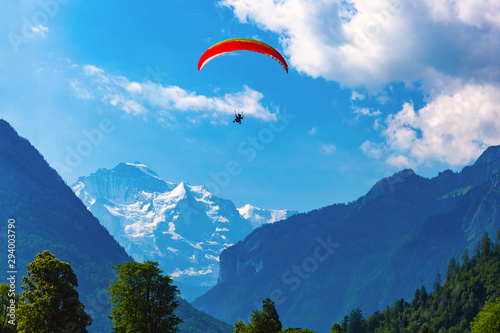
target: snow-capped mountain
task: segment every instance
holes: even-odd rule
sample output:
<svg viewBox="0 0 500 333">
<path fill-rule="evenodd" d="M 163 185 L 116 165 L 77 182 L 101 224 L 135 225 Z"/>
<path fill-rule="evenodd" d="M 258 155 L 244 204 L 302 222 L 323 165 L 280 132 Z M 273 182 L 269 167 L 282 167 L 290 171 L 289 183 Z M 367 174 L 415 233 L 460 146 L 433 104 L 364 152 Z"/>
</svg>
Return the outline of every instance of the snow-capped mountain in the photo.
<svg viewBox="0 0 500 333">
<path fill-rule="evenodd" d="M 298 214 L 298 211 L 292 210 L 284 210 L 264 209 L 255 207 L 249 204 L 248 204 L 238 209 L 238 210 L 242 217 L 249 221 L 254 229 L 255 229 L 264 224 L 276 222 L 287 218 L 293 215 Z"/>
<path fill-rule="evenodd" d="M 219 266 L 218 261 L 221 250 L 241 240 L 253 230 L 251 223 L 242 217 L 231 201 L 215 197 L 203 186 L 192 186 L 185 183 L 177 184 L 166 182 L 144 164 L 136 163 L 122 163 L 112 169 L 101 169 L 89 176 L 81 177 L 72 187 L 74 192 L 132 257 L 137 261 L 149 260 L 158 261 L 161 269 L 182 285 L 201 286 L 213 286 L 217 281 Z"/>
</svg>

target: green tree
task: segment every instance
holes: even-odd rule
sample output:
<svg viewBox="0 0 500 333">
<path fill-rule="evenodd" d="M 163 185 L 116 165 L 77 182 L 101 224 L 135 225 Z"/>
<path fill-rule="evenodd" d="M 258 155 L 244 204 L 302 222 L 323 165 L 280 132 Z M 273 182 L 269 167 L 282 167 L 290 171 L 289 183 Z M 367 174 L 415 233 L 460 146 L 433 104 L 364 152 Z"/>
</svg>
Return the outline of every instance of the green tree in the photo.
<svg viewBox="0 0 500 333">
<path fill-rule="evenodd" d="M 340 324 L 338 323 L 334 323 L 331 328 L 330 333 L 342 333 L 343 331 L 343 330 Z"/>
<path fill-rule="evenodd" d="M 364 322 L 362 312 L 358 306 L 356 309 L 352 310 L 349 316 L 349 322 L 347 332 L 352 333 L 364 333 L 365 331 L 364 326 Z"/>
<path fill-rule="evenodd" d="M 433 288 L 434 292 L 435 292 L 439 293 L 442 282 L 441 273 L 440 275 L 439 271 L 438 271 L 435 278 Z"/>
<path fill-rule="evenodd" d="M 75 289 L 78 285 L 77 278 L 70 265 L 57 259 L 48 250 L 37 254 L 36 259 L 27 266 L 28 276 L 22 278 L 22 287 L 23 293 L 17 309 L 17 332 L 22 333 L 63 332 L 74 332 L 87 333 L 86 327 L 91 325 L 92 319 L 84 310 L 84 306 L 79 300 L 79 294 Z"/>
<path fill-rule="evenodd" d="M 342 321 L 342 322 L 341 326 L 344 332 L 347 332 L 349 321 L 349 315 L 345 315 Z"/>
<path fill-rule="evenodd" d="M 279 316 L 277 312 L 273 301 L 267 298 L 261 302 L 263 302 L 263 311 L 254 310 L 251 314 L 251 320 L 250 324 L 245 325 L 241 320 L 235 323 L 235 333 L 245 333 L 249 332 L 254 333 L 277 333 L 282 332 L 282 325 L 279 319 Z M 307 330 L 293 329 L 288 328 L 285 332 L 313 332 Z"/>
<path fill-rule="evenodd" d="M 424 324 L 421 329 L 420 332 L 421 333 L 434 333 L 434 331 L 433 330 L 429 328 L 427 324 Z"/>
<path fill-rule="evenodd" d="M 486 302 L 484 307 L 477 315 L 471 323 L 471 327 L 472 333 L 483 333 L 500 332 L 500 298 L 498 298 L 493 302 Z"/>
<path fill-rule="evenodd" d="M 279 316 L 275 307 L 275 303 L 268 298 L 266 298 L 263 302 L 263 312 L 265 312 L 269 318 L 273 319 L 276 323 L 278 328 L 278 333 L 282 328 L 282 324 L 279 319 Z"/>
<path fill-rule="evenodd" d="M 469 263 L 469 257 L 468 250 L 466 247 L 462 256 L 462 260 L 464 268 L 464 269 L 468 269 Z"/>
<path fill-rule="evenodd" d="M 490 239 L 489 238 L 488 233 L 485 233 L 485 234 L 482 239 L 481 244 L 481 256 L 483 259 L 488 257 L 491 255 L 492 251 L 493 245 Z"/>
<path fill-rule="evenodd" d="M 175 311 L 178 305 L 175 299 L 179 292 L 176 286 L 172 285 L 173 280 L 168 276 L 162 276 L 157 262 L 148 261 L 144 263 L 130 262 L 113 266 L 116 270 L 117 276 L 117 280 L 111 282 L 108 292 L 110 295 L 110 304 L 113 304 L 111 318 L 114 324 L 113 332 L 120 333 L 170 333 L 179 332 L 177 327 L 181 320 L 176 316 Z"/>
<path fill-rule="evenodd" d="M 279 324 L 272 318 L 269 315 L 264 309 L 260 313 L 258 310 L 254 310 L 251 315 L 251 322 L 250 327 L 253 328 L 252 332 L 261 333 L 276 333 L 280 332 Z"/>
<path fill-rule="evenodd" d="M 234 324 L 235 329 L 234 332 L 235 333 L 244 333 L 249 332 L 247 325 L 246 325 L 240 320 Z"/>
<path fill-rule="evenodd" d="M 426 306 L 427 298 L 428 300 L 428 295 L 426 289 L 424 285 L 422 285 L 420 289 L 420 294 L 421 306 L 424 307 Z"/>
</svg>

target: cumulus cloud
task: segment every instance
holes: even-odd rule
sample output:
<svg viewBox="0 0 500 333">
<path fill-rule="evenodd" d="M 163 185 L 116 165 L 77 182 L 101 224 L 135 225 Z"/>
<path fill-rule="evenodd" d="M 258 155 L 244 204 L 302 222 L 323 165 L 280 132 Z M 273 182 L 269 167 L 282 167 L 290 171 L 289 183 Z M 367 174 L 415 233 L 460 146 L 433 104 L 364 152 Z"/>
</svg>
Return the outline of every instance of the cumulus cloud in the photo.
<svg viewBox="0 0 500 333">
<path fill-rule="evenodd" d="M 437 2 L 429 0 L 406 1 L 402 0 L 356 0 L 348 1 L 326 0 L 285 0 L 281 1 L 267 0 L 222 0 L 218 4 L 231 8 L 240 22 L 255 24 L 264 30 L 273 31 L 281 36 L 281 44 L 290 66 L 307 75 L 332 80 L 351 88 L 362 86 L 378 93 L 389 82 L 423 82 L 430 91 L 437 80 L 446 81 L 456 79 L 467 79 L 488 73 L 494 73 L 497 80 L 500 75 L 498 57 L 500 49 L 500 7 L 489 0 L 454 0 Z"/>
<path fill-rule="evenodd" d="M 93 65 L 86 65 L 82 67 L 83 74 L 88 80 L 88 87 L 82 87 L 80 81 L 72 81 L 71 86 L 76 96 L 81 99 L 88 99 L 95 94 L 99 94 L 101 100 L 126 112 L 133 115 L 146 115 L 150 109 L 155 110 L 157 119 L 161 119 L 161 123 L 169 123 L 164 116 L 166 111 L 175 112 L 201 112 L 208 116 L 208 112 L 213 113 L 232 114 L 236 109 L 245 110 L 245 116 L 253 116 L 265 121 L 273 121 L 277 119 L 276 114 L 271 112 L 261 104 L 263 94 L 246 86 L 239 92 L 216 97 L 204 96 L 183 89 L 177 86 L 166 86 L 151 81 L 143 82 L 130 81 L 128 78 L 107 73 L 103 70 Z M 200 120 L 198 118 L 191 118 L 195 124 Z M 216 121 L 217 124 L 225 122 Z"/>
<path fill-rule="evenodd" d="M 407 156 L 401 155 L 391 155 L 387 158 L 386 163 L 397 168 L 415 168 L 415 164 L 411 162 Z"/>
<path fill-rule="evenodd" d="M 314 78 L 320 77 L 337 82 L 343 87 L 352 89 L 351 100 L 355 101 L 365 99 L 358 91 L 377 97 L 380 104 L 384 104 L 389 100 L 384 91 L 390 84 L 403 82 L 408 87 L 420 90 L 427 105 L 416 111 L 411 103 L 404 104 L 399 112 L 386 118 L 384 124 L 376 119 L 372 128 L 381 131 L 383 148 L 366 143 L 361 148 L 367 155 L 377 158 L 385 158 L 386 163 L 395 166 L 415 166 L 439 161 L 455 166 L 462 165 L 477 157 L 486 146 L 500 143 L 499 105 L 500 99 L 500 3 L 489 0 L 451 0 L 443 1 L 421 0 L 408 1 L 402 0 L 220 0 L 219 4 L 230 9 L 241 23 L 253 24 L 264 30 L 273 32 L 280 36 L 280 44 L 291 69 Z M 380 112 L 362 108 L 353 108 L 356 115 L 377 116 Z"/>
<path fill-rule="evenodd" d="M 431 15 L 434 20 L 449 23 L 458 22 L 480 28 L 490 25 L 500 27 L 500 4 L 494 1 L 488 0 L 461 0 L 443 1 L 439 2 L 428 0 L 424 0 L 425 3 Z"/>
<path fill-rule="evenodd" d="M 312 136 L 316 135 L 317 131 L 317 127 L 315 127 L 311 128 L 308 132 L 308 134 Z"/>
<path fill-rule="evenodd" d="M 383 150 L 388 155 L 387 162 L 392 165 L 416 166 L 431 163 L 435 161 L 443 162 L 453 166 L 459 166 L 469 163 L 478 157 L 487 146 L 500 144 L 500 87 L 495 85 L 467 84 L 460 90 L 450 95 L 442 95 L 427 103 L 427 105 L 416 111 L 411 103 L 405 103 L 400 111 L 393 115 L 389 115 L 385 120 L 385 126 L 381 132 L 384 139 L 384 143 L 363 143 L 361 149 L 370 157 L 381 158 Z"/>
</svg>

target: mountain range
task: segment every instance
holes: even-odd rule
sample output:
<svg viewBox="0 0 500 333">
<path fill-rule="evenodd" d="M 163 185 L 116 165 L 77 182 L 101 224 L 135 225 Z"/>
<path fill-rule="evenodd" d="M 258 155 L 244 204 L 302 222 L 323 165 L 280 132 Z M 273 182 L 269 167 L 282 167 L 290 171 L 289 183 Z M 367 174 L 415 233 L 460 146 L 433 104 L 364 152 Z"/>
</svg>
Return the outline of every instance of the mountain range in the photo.
<svg viewBox="0 0 500 333">
<path fill-rule="evenodd" d="M 458 172 L 447 170 L 430 179 L 424 178 L 407 169 L 378 181 L 368 193 L 355 201 L 345 204 L 336 204 L 306 213 L 292 216 L 285 221 L 265 225 L 255 230 L 243 240 L 221 252 L 219 277 L 217 285 L 192 303 L 195 307 L 229 323 L 241 320 L 248 322 L 250 312 L 258 308 L 262 300 L 269 297 L 274 301 L 282 323 L 292 327 L 304 327 L 326 333 L 334 322 L 341 322 L 343 317 L 358 306 L 367 314 L 384 309 L 396 299 L 412 299 L 415 290 L 423 284 L 431 291 L 437 271 L 444 274 L 450 257 L 459 258 L 465 249 L 473 250 L 486 231 L 494 235 L 500 226 L 500 146 L 493 146 L 485 150 L 475 163 Z"/>
<path fill-rule="evenodd" d="M 91 333 L 111 332 L 113 324 L 109 318 L 109 298 L 106 292 L 111 280 L 115 279 L 115 271 L 111 266 L 133 260 L 92 214 L 57 173 L 48 164 L 36 149 L 25 139 L 20 137 L 6 121 L 0 119 L 0 233 L 7 235 L 8 219 L 15 219 L 16 244 L 15 250 L 16 290 L 21 293 L 22 276 L 27 274 L 26 266 L 35 259 L 37 253 L 48 250 L 60 260 L 70 264 L 78 278 L 77 290 L 88 314 L 92 315 L 93 323 L 87 330 Z M 233 331 L 231 327 L 195 309 L 183 299 L 179 299 L 180 304 L 177 311 L 184 322 L 180 326 L 180 332 L 187 333 L 199 332 L 228 333 Z M 7 250 L 7 237 L 0 237 L 0 246 Z M 3 262 L 4 272 L 12 271 L 12 268 L 7 269 L 7 259 Z"/>
<path fill-rule="evenodd" d="M 192 186 L 186 183 L 175 184 L 164 180 L 156 173 L 140 162 L 121 163 L 112 169 L 100 169 L 88 176 L 80 177 L 76 183 L 72 185 L 73 190 L 93 214 L 127 252 L 131 256 L 137 261 L 152 260 L 160 263 L 160 268 L 172 277 L 181 290 L 184 298 L 191 301 L 217 283 L 219 268 L 219 256 L 222 250 L 241 240 L 255 228 L 267 223 L 272 223 L 297 213 L 293 211 L 262 209 L 247 205 L 237 210 L 232 201 L 216 197 L 203 186 Z"/>
<path fill-rule="evenodd" d="M 214 316 L 217 320 L 193 308 L 181 298 L 178 313 L 185 321 L 180 332 L 232 332 L 231 324 L 240 319 L 247 322 L 252 310 L 260 308 L 262 300 L 268 297 L 274 300 L 283 326 L 304 327 L 327 333 L 332 323 L 341 321 L 344 315 L 359 306 L 366 315 L 384 308 L 396 299 L 412 299 L 415 289 L 423 285 L 431 291 L 437 271 L 444 274 L 450 257 L 459 258 L 466 247 L 472 252 L 485 232 L 495 234 L 500 226 L 500 146 L 488 147 L 474 164 L 463 168 L 460 172 L 444 171 L 434 178 L 423 178 L 408 168 L 377 182 L 367 194 L 350 203 L 338 204 L 291 216 L 285 220 L 259 225 L 259 217 L 252 223 L 252 217 L 267 215 L 248 206 L 238 209 L 228 200 L 216 198 L 203 187 L 168 183 L 141 163 L 124 163 L 117 166 L 120 177 L 97 177 L 94 173 L 95 180 L 77 182 L 74 186 L 90 209 L 80 200 L 28 141 L 20 137 L 7 122 L 0 120 L 0 222 L 0 231 L 6 233 L 8 219 L 16 219 L 16 262 L 18 291 L 27 265 L 40 252 L 47 249 L 72 266 L 79 280 L 78 291 L 87 312 L 95 319 L 88 332 L 110 332 L 112 327 L 106 290 L 114 276 L 112 265 L 133 260 L 110 233 L 115 225 L 129 243 L 130 249 L 142 246 L 141 242 L 134 243 L 127 235 L 134 235 L 146 242 L 148 234 L 159 238 L 146 245 L 153 254 L 165 235 L 176 242 L 172 249 L 201 250 L 195 258 L 205 258 L 203 250 L 221 249 L 217 284 L 192 303 L 199 310 Z M 110 221 L 99 221 L 89 212 L 95 204 L 110 214 Z M 7 249 L 7 237 L 2 237 L 0 245 Z M 151 220 L 142 219 L 144 214 L 152 216 Z M 246 220 L 242 215 L 252 211 Z"/>
</svg>

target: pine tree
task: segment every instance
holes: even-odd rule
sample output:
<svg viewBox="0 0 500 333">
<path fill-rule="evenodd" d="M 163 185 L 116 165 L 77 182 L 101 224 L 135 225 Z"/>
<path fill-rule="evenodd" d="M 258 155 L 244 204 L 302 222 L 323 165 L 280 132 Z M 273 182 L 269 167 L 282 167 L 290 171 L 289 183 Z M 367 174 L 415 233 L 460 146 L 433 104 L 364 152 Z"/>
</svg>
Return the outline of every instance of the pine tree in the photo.
<svg viewBox="0 0 500 333">
<path fill-rule="evenodd" d="M 348 315 L 344 316 L 344 317 L 342 321 L 342 325 L 341 325 L 344 332 L 347 332 L 349 323 L 349 315 Z"/>
<path fill-rule="evenodd" d="M 441 274 L 438 271 L 437 273 L 434 281 L 433 290 L 435 292 L 439 292 L 442 282 Z"/>
<path fill-rule="evenodd" d="M 263 311 L 266 312 L 268 317 L 272 319 L 277 323 L 278 331 L 281 331 L 282 327 L 282 325 L 279 319 L 279 316 L 275 307 L 275 303 L 268 298 L 266 298 L 263 302 Z"/>
<path fill-rule="evenodd" d="M 421 307 L 425 308 L 427 303 L 428 295 L 426 289 L 424 285 L 422 285 L 420 291 Z"/>
<path fill-rule="evenodd" d="M 347 332 L 352 333 L 364 333 L 364 325 L 362 312 L 358 306 L 356 309 L 352 310 L 349 316 L 349 321 L 348 328 Z"/>
<path fill-rule="evenodd" d="M 419 308 L 420 306 L 421 301 L 420 296 L 420 289 L 416 289 L 416 290 L 413 301 L 412 302 L 412 306 L 415 310 Z"/>
<path fill-rule="evenodd" d="M 466 247 L 462 256 L 462 260 L 464 268 L 465 269 L 467 270 L 468 269 L 469 261 L 468 249 Z"/>
<path fill-rule="evenodd" d="M 490 239 L 489 238 L 488 233 L 485 233 L 485 234 L 482 239 L 481 244 L 481 259 L 487 259 L 491 254 L 493 245 Z"/>
</svg>

